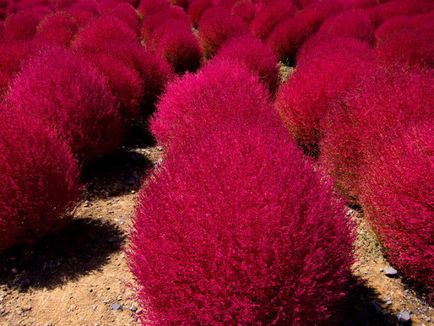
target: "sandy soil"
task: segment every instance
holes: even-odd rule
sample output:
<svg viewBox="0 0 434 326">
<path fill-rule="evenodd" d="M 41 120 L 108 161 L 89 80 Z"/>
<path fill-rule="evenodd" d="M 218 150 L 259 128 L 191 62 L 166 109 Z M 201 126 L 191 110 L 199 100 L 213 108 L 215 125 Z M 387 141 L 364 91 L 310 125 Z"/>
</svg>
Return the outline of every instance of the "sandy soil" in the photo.
<svg viewBox="0 0 434 326">
<path fill-rule="evenodd" d="M 139 315 L 143 312 L 135 301 L 131 287 L 132 279 L 126 263 L 124 250 L 138 191 L 154 163 L 161 158 L 161 150 L 157 147 L 142 147 L 131 149 L 126 149 L 87 168 L 85 175 L 87 190 L 84 200 L 74 213 L 75 218 L 71 225 L 60 233 L 43 239 L 34 245 L 14 249 L 0 257 L 0 325 L 33 325 L 37 326 L 60 325 L 137 325 Z M 357 259 L 354 269 L 355 285 L 346 308 L 346 325 L 393 325 L 397 323 L 397 313 L 409 311 L 414 325 L 434 325 L 434 309 L 430 307 L 411 290 L 406 287 L 399 275 L 395 278 L 384 276 L 384 268 L 389 266 L 382 254 L 375 236 L 357 212 L 350 210 L 348 216 L 358 223 L 358 237 L 355 250 Z"/>
</svg>

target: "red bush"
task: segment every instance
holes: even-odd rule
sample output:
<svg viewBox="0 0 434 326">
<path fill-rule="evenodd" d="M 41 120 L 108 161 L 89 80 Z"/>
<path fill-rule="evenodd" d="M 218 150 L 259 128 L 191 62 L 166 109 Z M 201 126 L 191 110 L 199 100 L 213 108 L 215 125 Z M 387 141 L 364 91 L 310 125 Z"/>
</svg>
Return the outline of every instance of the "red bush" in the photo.
<svg viewBox="0 0 434 326">
<path fill-rule="evenodd" d="M 269 46 L 268 46 L 249 34 L 242 36 L 233 38 L 224 44 L 220 50 L 217 53 L 213 60 L 215 61 L 220 60 L 226 60 L 235 61 L 245 65 L 254 72 L 257 73 L 264 84 L 269 88 L 271 92 L 275 91 L 279 82 L 279 76 L 278 59 Z"/>
<path fill-rule="evenodd" d="M 171 83 L 167 87 L 157 106 L 157 112 L 151 120 L 151 130 L 160 144 L 166 147 L 176 146 L 180 142 L 186 142 L 200 131 L 217 125 L 231 117 L 237 116 L 242 117 L 255 116 L 258 120 L 261 113 L 266 114 L 270 109 L 268 104 L 269 94 L 264 85 L 260 83 L 259 78 L 246 67 L 234 62 L 220 60 L 204 67 L 196 74 L 187 74 Z"/>
<path fill-rule="evenodd" d="M 140 195 L 139 207 L 135 217 L 130 258 L 130 265 L 138 283 L 138 297 L 146 312 L 142 320 L 148 324 L 259 325 L 272 324 L 293 325 L 311 325 L 335 321 L 340 317 L 335 308 L 346 295 L 352 260 L 352 239 L 349 225 L 343 214 L 343 209 L 332 195 L 328 184 L 312 171 L 311 166 L 303 162 L 302 154 L 296 149 L 278 121 L 270 121 L 270 111 L 260 127 L 256 119 L 244 119 L 218 125 L 214 131 L 207 131 L 192 144 L 175 153 L 169 154 Z"/>
<path fill-rule="evenodd" d="M 93 20 L 84 28 L 78 32 L 71 46 L 82 51 L 94 51 L 98 49 L 105 48 L 115 42 L 138 42 L 138 38 L 135 31 L 130 28 L 123 22 L 118 19 L 111 17 L 105 17 L 103 16 Z"/>
<path fill-rule="evenodd" d="M 28 58 L 31 53 L 32 47 L 30 42 L 26 41 L 0 41 L 0 73 L 2 77 L 0 79 L 0 100 L 4 96 L 8 88 L 9 84 L 15 75 L 20 69 L 23 62 Z"/>
<path fill-rule="evenodd" d="M 248 26 L 238 17 L 232 16 L 228 10 L 222 7 L 216 6 L 205 11 L 200 20 L 198 28 L 199 30 L 199 38 L 206 57 L 209 58 L 213 56 L 223 44 L 225 42 L 232 37 L 242 35 L 248 32 Z"/>
<path fill-rule="evenodd" d="M 123 132 L 119 110 L 108 87 L 107 80 L 93 67 L 88 62 L 66 50 L 56 47 L 52 47 L 45 50 L 27 62 L 14 80 L 6 97 L 6 101 L 13 110 L 18 110 L 29 116 L 42 119 L 48 124 L 54 126 L 62 137 L 68 141 L 74 153 L 85 159 L 92 159 L 115 149 L 121 142 Z"/>
<path fill-rule="evenodd" d="M 167 82 L 173 78 L 173 72 L 167 62 L 161 57 L 151 52 L 135 42 L 114 42 L 99 53 L 105 53 L 118 59 L 137 71 L 144 82 L 143 110 L 146 112 L 150 112 L 153 104 L 164 89 Z"/>
<path fill-rule="evenodd" d="M 78 30 L 78 24 L 74 17 L 67 13 L 63 12 L 56 12 L 56 13 L 46 16 L 40 23 L 37 27 L 36 38 L 37 40 L 48 43 L 55 44 L 62 46 L 68 47 L 75 35 Z"/>
<path fill-rule="evenodd" d="M 154 31 L 157 28 L 167 21 L 171 21 L 175 20 L 184 24 L 186 28 L 191 28 L 189 18 L 185 12 L 179 7 L 172 6 L 157 12 L 157 13 L 144 17 L 141 28 L 141 35 L 143 40 L 147 41 Z"/>
<path fill-rule="evenodd" d="M 238 0 L 231 9 L 231 14 L 240 18 L 247 24 L 250 24 L 253 19 L 255 16 L 255 12 L 256 8 L 255 3 L 251 0 Z"/>
<path fill-rule="evenodd" d="M 275 0 L 267 2 L 258 3 L 255 15 L 251 23 L 250 28 L 253 34 L 257 37 L 264 40 L 268 37 L 273 30 L 280 22 L 293 15 L 295 11 L 295 7 L 293 6 L 292 2 L 285 0 Z"/>
<path fill-rule="evenodd" d="M 203 13 L 208 9 L 213 6 L 213 0 L 193 0 L 189 3 L 188 10 L 188 14 L 190 17 L 193 26 L 196 27 L 198 26 L 200 19 L 201 18 Z"/>
<path fill-rule="evenodd" d="M 104 16 L 114 17 L 122 21 L 129 26 L 132 30 L 137 31 L 139 30 L 140 18 L 135 9 L 135 8 L 126 2 L 121 2 L 117 4 L 117 5 L 103 9 L 102 12 Z"/>
<path fill-rule="evenodd" d="M 374 56 L 368 45 L 357 40 L 349 38 L 335 38 L 319 41 L 303 54 L 302 61 L 295 72 L 286 83 L 282 85 L 278 93 L 275 105 L 285 124 L 297 141 L 310 155 L 318 155 L 318 144 L 323 134 L 320 122 L 327 112 L 332 102 L 340 98 L 353 87 L 360 76 L 368 72 L 372 61 L 374 61 Z"/>
<path fill-rule="evenodd" d="M 3 38 L 8 41 L 17 40 L 22 40 L 29 39 L 34 36 L 36 32 L 36 28 L 43 16 L 37 12 L 28 10 L 22 11 L 11 15 L 6 18 L 3 29 Z"/>
<path fill-rule="evenodd" d="M 330 17 L 340 12 L 344 9 L 343 3 L 339 0 L 329 0 L 325 1 L 317 1 L 312 3 L 304 8 L 303 10 L 296 12 L 295 17 L 302 19 L 307 25 L 310 30 L 315 31 L 320 27 L 322 23 Z"/>
<path fill-rule="evenodd" d="M 409 16 L 434 10 L 434 5 L 431 1 L 417 0 L 394 0 L 375 6 L 371 8 L 367 9 L 367 11 L 375 27 L 379 26 L 388 19 L 398 16 Z"/>
<path fill-rule="evenodd" d="M 187 71 L 194 71 L 198 69 L 200 65 L 202 56 L 202 51 L 198 41 L 191 31 L 191 27 L 184 24 L 186 23 L 175 20 L 169 20 L 156 28 L 152 34 L 149 41 L 152 45 L 155 51 L 165 57 L 172 66 L 176 72 L 181 73 Z"/>
<path fill-rule="evenodd" d="M 68 220 L 65 215 L 78 199 L 80 193 L 78 168 L 68 146 L 58 139 L 57 135 L 44 123 L 39 122 L 39 120 L 24 114 L 2 109 L 0 113 L 0 185 L 0 247 L 0 252 L 15 244 L 29 242 L 46 233 L 57 229 Z"/>
<path fill-rule="evenodd" d="M 432 108 L 434 89 L 434 79 L 428 72 L 407 71 L 399 68 L 384 70 L 379 70 L 375 73 L 365 74 L 360 83 L 339 101 L 336 101 L 326 118 L 322 120 L 322 128 L 324 135 L 320 144 L 321 152 L 320 159 L 330 175 L 334 177 L 341 192 L 352 200 L 357 199 L 361 193 L 360 182 L 360 176 L 366 172 L 361 168 L 367 158 L 382 155 L 376 148 L 382 134 L 386 134 L 401 126 L 426 120 L 430 121 L 434 118 Z"/>
<path fill-rule="evenodd" d="M 354 9 L 345 11 L 330 18 L 324 22 L 319 30 L 318 34 L 324 35 L 346 37 L 352 37 L 372 44 L 374 37 L 374 27 L 368 15 L 364 10 L 358 9 Z"/>
<path fill-rule="evenodd" d="M 297 17 L 291 17 L 278 24 L 268 38 L 267 42 L 282 61 L 284 61 L 290 65 L 295 61 L 295 57 L 299 49 L 305 40 L 309 37 L 312 32 L 306 23 L 301 19 Z"/>
<path fill-rule="evenodd" d="M 426 286 L 428 293 L 434 300 L 434 248 L 432 244 L 432 236 L 434 232 L 434 217 L 432 207 L 432 202 L 434 195 L 433 181 L 434 177 L 434 162 L 433 119 L 418 125 L 410 125 L 398 131 L 397 129 L 389 135 L 383 133 L 379 134 L 381 140 L 373 156 L 363 167 L 363 173 L 361 177 L 362 190 L 360 200 L 364 208 L 365 214 L 373 226 L 386 250 L 389 261 L 404 275 L 411 280 Z"/>
<path fill-rule="evenodd" d="M 140 0 L 140 2 L 137 8 L 137 9 L 143 17 L 145 17 L 151 14 L 153 14 L 161 10 L 168 8 L 170 5 L 169 1 L 165 0 Z"/>
<path fill-rule="evenodd" d="M 119 102 L 122 115 L 127 124 L 131 124 L 139 118 L 140 114 L 140 107 L 143 100 L 145 87 L 144 82 L 139 73 L 134 68 L 129 66 L 115 57 L 105 53 L 98 53 L 96 54 L 87 54 L 86 58 L 108 78 L 108 83 L 113 94 Z"/>
<path fill-rule="evenodd" d="M 405 17 L 399 17 L 388 21 L 381 26 L 376 32 L 377 40 L 377 52 L 379 59 L 383 64 L 388 65 L 406 64 L 412 66 L 413 65 L 430 68 L 434 67 L 434 44 L 432 41 L 434 38 L 434 13 L 426 15 L 418 15 L 409 18 Z"/>
</svg>

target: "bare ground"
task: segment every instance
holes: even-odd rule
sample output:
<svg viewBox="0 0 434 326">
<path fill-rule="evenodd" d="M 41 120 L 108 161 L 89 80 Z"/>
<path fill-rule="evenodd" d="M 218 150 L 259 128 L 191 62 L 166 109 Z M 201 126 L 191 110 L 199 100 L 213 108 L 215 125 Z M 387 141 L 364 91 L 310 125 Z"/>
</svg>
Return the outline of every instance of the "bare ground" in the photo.
<svg viewBox="0 0 434 326">
<path fill-rule="evenodd" d="M 75 210 L 73 222 L 61 233 L 47 237 L 32 246 L 16 248 L 0 257 L 0 325 L 33 325 L 37 326 L 60 325 L 137 325 L 139 315 L 143 312 L 136 302 L 131 288 L 132 277 L 128 270 L 124 251 L 138 190 L 155 162 L 161 158 L 161 149 L 152 146 L 124 150 L 87 168 L 85 176 L 87 191 L 83 203 Z M 434 325 L 434 311 L 412 290 L 407 288 L 400 277 L 392 278 L 385 276 L 383 270 L 389 265 L 383 256 L 378 242 L 360 214 L 350 210 L 347 216 L 356 220 L 358 227 L 358 236 L 355 250 L 357 261 L 353 269 L 355 284 L 346 311 L 346 325 L 393 325 L 397 323 L 397 313 L 404 311 L 409 311 L 414 325 Z"/>
</svg>

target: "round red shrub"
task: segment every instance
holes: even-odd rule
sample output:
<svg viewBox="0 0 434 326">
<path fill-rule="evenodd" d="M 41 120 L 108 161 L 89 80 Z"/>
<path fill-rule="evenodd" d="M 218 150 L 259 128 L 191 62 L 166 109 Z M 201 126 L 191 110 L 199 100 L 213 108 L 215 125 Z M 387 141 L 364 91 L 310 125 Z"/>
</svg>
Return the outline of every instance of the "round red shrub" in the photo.
<svg viewBox="0 0 434 326">
<path fill-rule="evenodd" d="M 335 178 L 337 186 L 341 193 L 353 201 L 358 199 L 363 188 L 360 187 L 360 176 L 364 174 L 363 164 L 366 158 L 381 155 L 380 151 L 376 150 L 376 146 L 382 135 L 402 126 L 426 120 L 432 121 L 434 114 L 431 107 L 434 102 L 434 81 L 429 72 L 409 71 L 397 66 L 397 68 L 379 69 L 374 73 L 362 75 L 360 82 L 343 97 L 338 101 L 334 102 L 322 123 L 323 137 L 320 144 L 321 151 L 320 159 L 329 174 Z"/>
<path fill-rule="evenodd" d="M 56 133 L 45 124 L 34 118 L 20 112 L 3 109 L 0 113 L 0 185 L 0 248 L 0 252 L 16 244 L 30 242 L 47 233 L 59 229 L 68 219 L 67 214 L 78 199 L 80 192 L 78 167 L 68 146 L 58 138 Z"/>
<path fill-rule="evenodd" d="M 431 1 L 417 0 L 396 0 L 383 3 L 378 5 L 371 8 L 367 9 L 367 13 L 368 13 L 375 27 L 379 26 L 388 19 L 398 16 L 410 16 L 434 10 L 434 5 Z"/>
<path fill-rule="evenodd" d="M 3 29 L 3 38 L 8 41 L 15 40 L 22 40 L 29 39 L 34 36 L 36 32 L 36 28 L 43 16 L 37 12 L 34 12 L 30 10 L 21 11 L 11 15 L 6 18 Z"/>
<path fill-rule="evenodd" d="M 353 9 L 345 11 L 330 18 L 324 22 L 319 30 L 318 34 L 324 35 L 346 37 L 352 37 L 372 44 L 374 37 L 374 27 L 372 23 L 368 14 L 364 10 L 358 9 Z"/>
<path fill-rule="evenodd" d="M 334 38 L 318 43 L 303 54 L 302 64 L 297 65 L 297 69 L 287 82 L 280 87 L 275 105 L 289 131 L 306 152 L 314 156 L 318 155 L 318 143 L 324 134 L 320 123 L 329 109 L 331 103 L 342 96 L 353 87 L 360 76 L 368 72 L 374 58 L 374 54 L 367 44 L 351 38 Z"/>
<path fill-rule="evenodd" d="M 193 26 L 196 27 L 198 26 L 200 19 L 201 18 L 203 13 L 209 8 L 213 6 L 213 0 L 192 0 L 189 4 L 187 12 L 190 17 Z"/>
<path fill-rule="evenodd" d="M 433 119 L 424 122 L 395 130 L 390 134 L 380 134 L 381 140 L 376 148 L 376 152 L 363 167 L 364 172 L 361 176 L 362 189 L 360 199 L 367 218 L 377 233 L 385 249 L 389 261 L 406 277 L 414 282 L 425 286 L 432 302 L 434 298 L 434 248 L 431 237 L 434 233 L 434 213 L 432 209 L 434 194 L 433 182 L 434 178 L 434 158 Z"/>
<path fill-rule="evenodd" d="M 139 118 L 140 114 L 140 107 L 143 100 L 145 87 L 144 82 L 139 73 L 134 69 L 110 54 L 104 53 L 98 53 L 94 54 L 86 54 L 86 58 L 108 78 L 108 83 L 113 94 L 120 104 L 120 110 L 126 124 L 131 124 Z"/>
<path fill-rule="evenodd" d="M 250 24 L 250 28 L 253 34 L 257 37 L 264 40 L 268 37 L 273 30 L 280 22 L 293 15 L 295 11 L 295 7 L 293 6 L 292 2 L 285 0 L 274 0 L 272 1 L 259 3 L 256 8 L 255 16 Z"/>
<path fill-rule="evenodd" d="M 26 41 L 0 41 L 0 73 L 2 77 L 0 79 L 0 99 L 4 96 L 8 89 L 9 84 L 15 75 L 20 69 L 23 62 L 31 55 L 32 47 L 30 42 Z"/>
<path fill-rule="evenodd" d="M 228 10 L 222 7 L 216 6 L 205 11 L 200 20 L 198 28 L 199 30 L 199 38 L 206 57 L 209 58 L 213 56 L 223 44 L 225 42 L 232 37 L 242 35 L 248 33 L 248 26 L 238 17 L 232 16 Z"/>
<path fill-rule="evenodd" d="M 56 45 L 68 47 L 75 35 L 78 30 L 78 24 L 74 17 L 69 14 L 65 12 L 57 12 L 47 16 L 41 21 L 37 27 L 37 30 L 35 38 L 40 41 L 47 43 L 56 44 Z"/>
<path fill-rule="evenodd" d="M 136 42 L 114 42 L 99 51 L 99 53 L 105 53 L 116 58 L 138 72 L 144 83 L 144 93 L 142 105 L 142 110 L 146 113 L 150 112 L 157 98 L 162 92 L 167 82 L 173 78 L 173 72 L 170 66 L 165 59 L 145 48 Z"/>
<path fill-rule="evenodd" d="M 233 116 L 246 117 L 253 116 L 260 120 L 260 114 L 266 114 L 270 109 L 268 104 L 269 92 L 254 73 L 245 66 L 238 63 L 222 60 L 217 62 L 213 62 L 203 68 L 197 74 L 187 74 L 169 84 L 157 105 L 157 111 L 151 120 L 151 129 L 158 142 L 167 148 L 176 146 L 180 142 L 185 142 L 203 129 L 207 130 L 212 126 L 217 125 Z"/>
<path fill-rule="evenodd" d="M 307 38 L 311 35 L 312 31 L 305 22 L 305 21 L 297 17 L 291 17 L 278 24 L 268 38 L 267 42 L 280 59 L 290 65 L 293 65 L 297 52 Z"/>
<path fill-rule="evenodd" d="M 343 3 L 339 0 L 328 0 L 326 1 L 317 1 L 312 3 L 307 6 L 302 10 L 296 12 L 295 17 L 302 19 L 306 23 L 310 30 L 317 31 L 321 24 L 330 17 L 340 12 L 344 9 Z"/>
<path fill-rule="evenodd" d="M 104 48 L 115 42 L 138 42 L 138 37 L 135 31 L 130 28 L 127 24 L 116 18 L 103 16 L 93 20 L 84 28 L 78 32 L 73 42 L 72 47 L 83 51 L 94 51 L 98 49 Z"/>
<path fill-rule="evenodd" d="M 224 44 L 213 59 L 214 61 L 221 60 L 226 60 L 235 61 L 245 65 L 259 76 L 263 83 L 269 88 L 271 92 L 275 91 L 279 82 L 279 76 L 278 59 L 269 46 L 259 40 L 251 35 L 248 34 L 243 36 L 233 38 Z"/>
<path fill-rule="evenodd" d="M 255 16 L 256 7 L 255 4 L 252 0 L 238 0 L 231 9 L 231 14 L 240 18 L 247 24 L 250 24 L 253 19 Z"/>
<path fill-rule="evenodd" d="M 140 2 L 137 8 L 137 9 L 143 17 L 145 17 L 151 14 L 153 14 L 161 10 L 168 8 L 170 5 L 169 1 L 165 0 L 140 0 Z"/>
<path fill-rule="evenodd" d="M 119 110 L 107 84 L 107 80 L 100 72 L 81 57 L 75 55 L 69 51 L 58 47 L 52 47 L 44 50 L 27 62 L 14 80 L 6 97 L 6 101 L 13 109 L 35 118 L 41 118 L 48 124 L 53 126 L 70 145 L 74 153 L 85 159 L 92 159 L 116 149 L 122 140 L 123 129 Z"/>
<path fill-rule="evenodd" d="M 138 14 L 133 6 L 126 2 L 119 2 L 117 5 L 103 9 L 102 12 L 104 16 L 114 17 L 122 21 L 129 26 L 132 30 L 137 31 L 139 30 L 140 18 Z"/>
<path fill-rule="evenodd" d="M 377 38 L 377 52 L 380 62 L 386 65 L 392 65 L 404 64 L 412 66 L 417 66 L 430 68 L 434 67 L 434 44 L 432 41 L 434 38 L 434 13 L 427 15 L 418 15 L 410 18 L 402 17 L 391 19 L 385 23 L 378 29 L 376 34 Z"/>
<path fill-rule="evenodd" d="M 190 27 L 185 25 L 185 23 L 177 20 L 169 20 L 156 28 L 152 34 L 149 41 L 152 45 L 155 51 L 165 57 L 167 61 L 171 64 L 175 72 L 180 73 L 187 71 L 194 71 L 198 69 L 200 65 L 202 56 L 202 51 L 199 42 L 193 34 Z"/>
<path fill-rule="evenodd" d="M 207 131 L 193 143 L 166 157 L 163 166 L 159 168 L 141 192 L 131 240 L 130 265 L 138 283 L 137 287 L 139 300 L 146 312 L 143 316 L 143 323 L 166 325 L 173 324 L 228 325 L 236 324 L 251 325 L 279 324 L 286 325 L 313 325 L 335 321 L 340 317 L 336 307 L 346 295 L 352 260 L 352 237 L 343 210 L 331 193 L 328 183 L 323 181 L 303 159 L 302 155 L 295 147 L 278 121 L 273 120 L 258 126 L 255 119 L 242 119 L 222 124 L 212 131 Z M 271 119 L 269 115 L 263 115 L 264 120 Z"/>
<path fill-rule="evenodd" d="M 172 6 L 147 16 L 143 18 L 141 29 L 141 35 L 143 40 L 147 41 L 154 31 L 157 28 L 167 21 L 172 21 L 174 20 L 183 23 L 185 26 L 185 28 L 190 28 L 190 21 L 188 15 L 180 7 Z"/>
</svg>

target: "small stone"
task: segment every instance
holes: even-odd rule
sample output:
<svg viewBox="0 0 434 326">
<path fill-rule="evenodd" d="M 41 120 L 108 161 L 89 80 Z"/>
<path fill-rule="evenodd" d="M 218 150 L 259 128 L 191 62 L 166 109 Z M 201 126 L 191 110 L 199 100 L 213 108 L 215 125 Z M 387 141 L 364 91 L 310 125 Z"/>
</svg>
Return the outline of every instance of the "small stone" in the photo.
<svg viewBox="0 0 434 326">
<path fill-rule="evenodd" d="M 392 267 L 388 267 L 384 269 L 384 274 L 389 277 L 393 277 L 397 275 L 398 273 L 398 271 Z"/>
<path fill-rule="evenodd" d="M 138 309 L 139 308 L 135 306 L 131 306 L 130 309 L 132 312 L 136 312 Z"/>
<path fill-rule="evenodd" d="M 410 322 L 411 321 L 411 317 L 409 312 L 407 311 L 402 311 L 397 314 L 398 322 L 405 324 Z"/>
<path fill-rule="evenodd" d="M 96 311 L 95 310 L 97 309 L 97 305 L 92 305 L 92 310 Z"/>
<path fill-rule="evenodd" d="M 111 305 L 111 310 L 117 311 L 122 310 L 122 305 L 119 304 L 119 303 L 115 303 Z"/>
<path fill-rule="evenodd" d="M 386 305 L 388 306 L 392 304 L 392 300 L 388 300 L 385 302 L 385 306 Z"/>
<path fill-rule="evenodd" d="M 14 275 L 15 274 L 17 273 L 17 269 L 16 268 L 12 268 L 11 271 Z"/>
<path fill-rule="evenodd" d="M 135 194 L 136 193 L 133 189 L 131 192 L 131 194 Z"/>
</svg>

